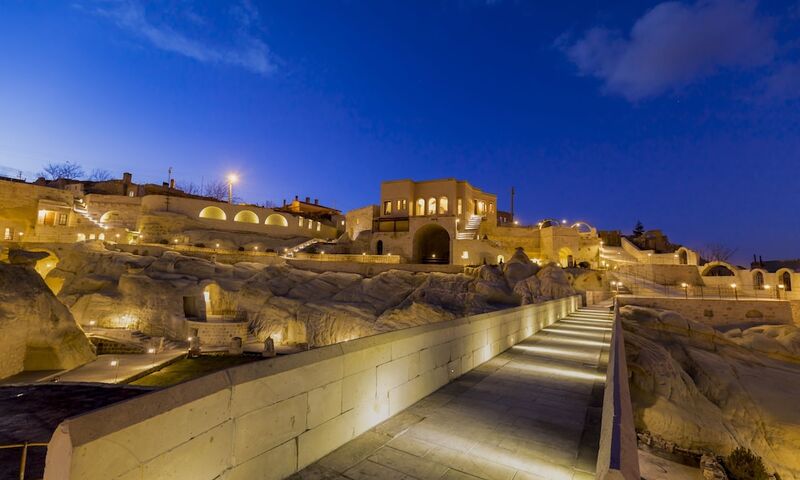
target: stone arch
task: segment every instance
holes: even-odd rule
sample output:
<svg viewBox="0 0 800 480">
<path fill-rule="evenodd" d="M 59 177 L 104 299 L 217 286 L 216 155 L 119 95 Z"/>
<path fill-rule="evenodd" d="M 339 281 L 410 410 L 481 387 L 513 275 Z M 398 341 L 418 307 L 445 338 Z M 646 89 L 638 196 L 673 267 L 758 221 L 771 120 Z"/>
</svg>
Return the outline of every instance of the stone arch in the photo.
<svg viewBox="0 0 800 480">
<path fill-rule="evenodd" d="M 558 252 L 559 258 L 559 262 L 563 268 L 573 267 L 575 264 L 574 258 L 572 250 L 568 247 L 561 247 Z"/>
<path fill-rule="evenodd" d="M 258 215 L 250 210 L 241 210 L 236 214 L 234 218 L 234 222 L 251 223 L 256 224 L 260 223 Z"/>
<path fill-rule="evenodd" d="M 446 229 L 440 225 L 435 223 L 430 223 L 423 226 L 416 231 L 414 235 L 413 247 L 414 253 L 413 259 L 415 263 L 450 264 L 451 241 L 450 236 Z"/>
<path fill-rule="evenodd" d="M 447 214 L 449 209 L 449 200 L 447 196 L 441 196 L 438 201 L 438 214 L 443 215 Z"/>
<path fill-rule="evenodd" d="M 727 262 L 715 261 L 714 262 L 710 262 L 705 265 L 701 273 L 702 276 L 736 276 L 736 268 Z"/>
<path fill-rule="evenodd" d="M 106 224 L 114 226 L 121 224 L 122 221 L 120 212 L 115 210 L 111 210 L 106 212 L 101 215 L 99 220 L 101 224 Z"/>
<path fill-rule="evenodd" d="M 275 213 L 268 215 L 265 221 L 265 225 L 271 225 L 284 227 L 288 227 L 288 220 L 282 215 Z"/>
<path fill-rule="evenodd" d="M 677 253 L 678 257 L 678 263 L 681 265 L 687 265 L 688 263 L 688 253 L 687 249 L 682 247 L 683 248 L 678 249 Z"/>
<path fill-rule="evenodd" d="M 778 282 L 784 286 L 784 290 L 788 292 L 788 291 L 792 291 L 792 280 L 791 271 L 787 269 L 779 270 L 777 273 Z"/>
<path fill-rule="evenodd" d="M 418 198 L 416 202 L 416 214 L 417 216 L 421 216 L 425 215 L 425 200 L 422 198 Z"/>
<path fill-rule="evenodd" d="M 571 228 L 575 228 L 579 233 L 590 233 L 594 231 L 596 229 L 586 222 L 582 221 L 578 221 L 571 225 Z"/>
<path fill-rule="evenodd" d="M 497 255 L 496 259 L 496 263 L 499 264 L 505 263 L 505 259 L 504 255 L 500 254 L 501 255 Z"/>
<path fill-rule="evenodd" d="M 435 197 L 432 197 L 428 199 L 427 206 L 427 210 L 426 214 L 429 215 L 436 215 L 437 213 L 437 201 Z"/>
<path fill-rule="evenodd" d="M 761 290 L 764 288 L 764 272 L 758 270 L 754 270 L 752 274 L 753 285 L 754 289 Z"/>
<path fill-rule="evenodd" d="M 538 222 L 537 225 L 540 229 L 554 226 L 558 226 L 560 224 L 559 221 L 551 218 L 547 218 Z"/>
<path fill-rule="evenodd" d="M 198 216 L 202 218 L 217 220 L 227 220 L 227 216 L 225 212 L 221 208 L 214 206 L 208 206 L 201 210 Z"/>
</svg>

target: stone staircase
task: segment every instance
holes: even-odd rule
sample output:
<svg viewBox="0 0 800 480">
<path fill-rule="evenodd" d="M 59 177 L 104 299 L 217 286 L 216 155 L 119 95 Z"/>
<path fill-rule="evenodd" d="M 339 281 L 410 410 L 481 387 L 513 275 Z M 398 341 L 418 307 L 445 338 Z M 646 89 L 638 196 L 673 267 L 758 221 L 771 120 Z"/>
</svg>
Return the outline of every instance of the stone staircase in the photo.
<svg viewBox="0 0 800 480">
<path fill-rule="evenodd" d="M 473 240 L 478 238 L 478 231 L 482 222 L 482 217 L 479 215 L 471 215 L 463 231 L 457 232 L 457 240 Z"/>
<path fill-rule="evenodd" d="M 104 229 L 108 228 L 103 223 L 91 216 L 85 203 L 83 199 L 78 198 L 74 200 L 73 211 L 75 212 L 88 222 L 100 228 Z"/>
<path fill-rule="evenodd" d="M 313 238 L 293 247 L 288 248 L 285 255 L 291 257 L 295 254 L 313 245 L 319 243 L 327 241 L 322 239 L 317 238 Z"/>
</svg>

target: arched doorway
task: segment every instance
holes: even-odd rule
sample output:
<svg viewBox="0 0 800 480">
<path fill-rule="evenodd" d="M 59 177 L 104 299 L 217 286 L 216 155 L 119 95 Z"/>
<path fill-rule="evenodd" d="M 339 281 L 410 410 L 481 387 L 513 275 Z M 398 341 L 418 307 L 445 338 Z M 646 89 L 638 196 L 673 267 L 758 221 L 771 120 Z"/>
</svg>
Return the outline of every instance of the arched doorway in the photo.
<svg viewBox="0 0 800 480">
<path fill-rule="evenodd" d="M 792 285 L 791 276 L 789 272 L 785 270 L 781 276 L 781 281 L 784 286 L 784 290 L 787 291 L 792 291 Z"/>
<path fill-rule="evenodd" d="M 414 238 L 414 263 L 439 264 L 450 264 L 450 236 L 445 228 L 437 224 L 427 224 L 416 231 Z"/>
<path fill-rule="evenodd" d="M 564 268 L 568 268 L 574 266 L 574 260 L 573 253 L 571 249 L 567 247 L 563 247 L 558 251 L 559 261 L 560 265 Z"/>
<path fill-rule="evenodd" d="M 679 258 L 679 264 L 684 265 L 688 264 L 688 255 L 686 250 L 680 250 L 678 254 Z"/>
<path fill-rule="evenodd" d="M 382 240 L 378 240 L 376 244 L 376 251 L 377 255 L 383 255 L 383 242 Z"/>
<path fill-rule="evenodd" d="M 706 265 L 705 270 L 700 274 L 703 276 L 717 277 L 724 276 L 735 276 L 735 272 L 728 265 L 720 263 Z"/>
</svg>

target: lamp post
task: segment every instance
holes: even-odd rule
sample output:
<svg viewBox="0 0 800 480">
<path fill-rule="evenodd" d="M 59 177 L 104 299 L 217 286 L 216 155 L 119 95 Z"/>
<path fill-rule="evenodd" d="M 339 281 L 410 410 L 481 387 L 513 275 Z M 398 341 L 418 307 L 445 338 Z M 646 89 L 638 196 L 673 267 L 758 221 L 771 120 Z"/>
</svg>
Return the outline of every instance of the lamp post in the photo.
<svg viewBox="0 0 800 480">
<path fill-rule="evenodd" d="M 785 289 L 785 285 L 783 284 L 779 284 L 777 289 L 776 292 L 777 299 L 780 300 L 780 291 Z"/>
<path fill-rule="evenodd" d="M 682 282 L 684 283 L 681 283 L 681 287 L 683 288 L 685 296 L 685 299 L 688 299 L 688 285 L 686 282 Z"/>
<path fill-rule="evenodd" d="M 228 180 L 228 203 L 232 205 L 233 193 L 233 184 L 237 182 L 239 177 L 235 174 L 229 174 L 227 178 Z"/>
<path fill-rule="evenodd" d="M 733 290 L 735 298 L 735 300 L 738 300 L 738 295 L 737 284 L 735 283 L 733 283 L 730 285 Z"/>
</svg>

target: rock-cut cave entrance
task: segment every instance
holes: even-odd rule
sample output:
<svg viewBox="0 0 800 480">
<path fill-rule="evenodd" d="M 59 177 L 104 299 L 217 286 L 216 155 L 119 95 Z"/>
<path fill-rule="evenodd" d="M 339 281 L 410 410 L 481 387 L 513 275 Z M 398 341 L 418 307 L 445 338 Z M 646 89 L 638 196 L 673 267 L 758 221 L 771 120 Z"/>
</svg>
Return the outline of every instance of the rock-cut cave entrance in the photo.
<svg viewBox="0 0 800 480">
<path fill-rule="evenodd" d="M 414 262 L 426 264 L 450 264 L 450 236 L 446 229 L 440 225 L 436 224 L 428 224 L 418 229 L 414 236 Z"/>
</svg>

